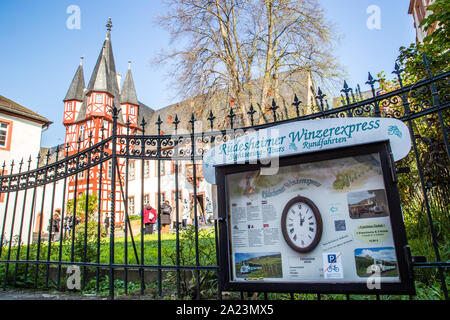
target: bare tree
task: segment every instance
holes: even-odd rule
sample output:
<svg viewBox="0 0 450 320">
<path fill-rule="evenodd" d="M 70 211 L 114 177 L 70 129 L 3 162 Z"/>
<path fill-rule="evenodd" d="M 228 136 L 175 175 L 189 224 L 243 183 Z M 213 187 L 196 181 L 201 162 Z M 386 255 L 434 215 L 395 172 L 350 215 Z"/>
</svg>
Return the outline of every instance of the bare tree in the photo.
<svg viewBox="0 0 450 320">
<path fill-rule="evenodd" d="M 229 97 L 237 107 L 237 113 L 243 116 L 245 126 L 249 124 L 246 116 L 250 103 L 259 106 L 261 113 L 271 98 L 278 98 L 280 86 L 290 81 L 295 83 L 294 73 L 305 72 L 311 74 L 318 79 L 336 76 L 337 65 L 331 53 L 332 35 L 330 28 L 324 20 L 323 13 L 317 0 L 164 0 L 168 7 L 168 12 L 157 20 L 159 24 L 170 31 L 175 46 L 171 52 L 163 52 L 158 59 L 158 63 L 171 61 L 175 64 L 171 75 L 177 80 L 179 91 L 186 97 L 202 96 L 207 97 L 217 96 L 219 92 Z"/>
</svg>

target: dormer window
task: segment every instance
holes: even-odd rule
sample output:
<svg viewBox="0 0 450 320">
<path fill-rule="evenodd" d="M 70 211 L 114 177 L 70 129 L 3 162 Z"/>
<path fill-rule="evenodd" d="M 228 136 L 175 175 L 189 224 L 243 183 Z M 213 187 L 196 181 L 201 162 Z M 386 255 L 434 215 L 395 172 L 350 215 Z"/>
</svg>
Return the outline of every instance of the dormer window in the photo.
<svg viewBox="0 0 450 320">
<path fill-rule="evenodd" d="M 102 95 L 100 94 L 96 94 L 96 103 L 102 103 Z"/>
</svg>

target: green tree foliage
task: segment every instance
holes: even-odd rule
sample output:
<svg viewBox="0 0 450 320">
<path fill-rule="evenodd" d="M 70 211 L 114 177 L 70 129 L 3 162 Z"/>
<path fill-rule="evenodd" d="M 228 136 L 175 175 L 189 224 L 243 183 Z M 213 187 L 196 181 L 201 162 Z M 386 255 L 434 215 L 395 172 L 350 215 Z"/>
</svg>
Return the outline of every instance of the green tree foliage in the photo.
<svg viewBox="0 0 450 320">
<path fill-rule="evenodd" d="M 201 296 L 209 296 L 215 293 L 217 289 L 217 274 L 213 271 L 206 270 L 197 272 L 193 270 L 186 270 L 180 272 L 180 287 L 182 296 L 187 296 L 193 299 L 197 299 L 197 285 L 200 289 Z M 196 235 L 194 225 L 189 225 L 180 232 L 179 253 L 179 259 L 180 265 L 187 266 L 196 266 Z M 216 251 L 214 239 L 214 229 L 202 229 L 198 231 L 198 250 L 199 264 L 203 266 L 212 266 L 216 265 Z M 173 248 L 170 250 L 164 249 L 164 256 L 168 257 L 175 266 L 177 263 L 177 253 Z M 173 272 L 169 274 L 168 279 L 172 284 L 176 283 L 177 273 Z"/>
<path fill-rule="evenodd" d="M 399 167 L 407 167 L 411 168 L 411 174 L 399 175 L 399 187 L 408 238 L 413 255 L 425 255 L 430 262 L 436 259 L 434 244 L 438 247 L 441 260 L 448 260 L 450 251 L 449 241 L 450 229 L 449 201 L 450 197 L 450 168 L 448 152 L 445 141 L 448 137 L 450 122 L 450 113 L 448 109 L 426 115 L 408 122 L 414 132 L 417 150 L 417 154 L 412 150 L 409 155 L 398 164 Z M 418 87 L 413 85 L 420 81 L 449 71 L 450 51 L 449 30 L 448 26 L 450 18 L 450 0 L 438 0 L 427 8 L 433 12 L 428 17 L 424 19 L 421 25 L 429 34 L 422 43 L 414 43 L 407 47 L 401 47 L 397 62 L 403 86 L 412 85 L 411 90 L 407 94 L 408 101 L 404 101 L 404 96 L 400 96 L 397 101 L 391 98 L 386 109 L 391 115 L 402 116 L 408 115 L 404 107 L 408 107 L 411 113 L 417 113 L 448 102 L 449 93 L 448 79 L 436 80 L 431 85 Z M 425 286 L 431 288 L 440 287 L 438 274 L 436 270 L 428 269 L 416 273 L 416 278 L 419 282 L 419 289 Z M 400 88 L 399 78 L 389 81 L 384 74 L 379 74 L 381 88 L 385 91 L 390 91 Z M 432 216 L 433 227 L 437 236 L 437 243 L 432 242 L 430 230 L 430 221 L 428 213 Z M 415 161 L 417 156 L 419 164 Z"/>
<path fill-rule="evenodd" d="M 79 195 L 76 201 L 76 216 L 84 221 L 86 213 L 86 201 L 88 201 L 87 208 L 88 216 L 88 220 L 94 219 L 97 212 L 98 204 L 98 195 L 90 195 L 87 198 L 85 193 Z M 67 201 L 66 208 L 67 215 L 72 216 L 74 211 L 74 200 Z"/>
<path fill-rule="evenodd" d="M 97 215 L 98 201 L 97 195 L 90 195 L 87 198 L 86 194 L 80 194 L 76 200 L 76 206 L 75 215 L 80 224 L 75 225 L 74 248 L 74 257 L 75 261 L 95 261 L 97 253 L 98 227 Z M 69 200 L 66 205 L 68 217 L 73 217 L 74 209 L 74 200 Z M 69 254 L 71 248 L 65 246 L 66 253 Z M 86 223 L 86 214 L 87 216 L 87 226 Z M 86 208 L 86 203 L 87 205 L 87 211 Z"/>
<path fill-rule="evenodd" d="M 404 67 L 405 83 L 413 83 L 428 77 L 428 72 L 423 60 L 423 53 L 427 56 L 430 62 L 429 67 L 432 74 L 449 71 L 450 67 L 449 63 L 450 59 L 450 31 L 448 25 L 450 21 L 450 0 L 438 0 L 427 8 L 433 13 L 422 21 L 420 27 L 424 27 L 426 32 L 433 31 L 424 39 L 424 43 L 413 43 L 408 48 L 404 47 L 400 47 L 400 54 L 398 58 L 399 63 Z"/>
</svg>

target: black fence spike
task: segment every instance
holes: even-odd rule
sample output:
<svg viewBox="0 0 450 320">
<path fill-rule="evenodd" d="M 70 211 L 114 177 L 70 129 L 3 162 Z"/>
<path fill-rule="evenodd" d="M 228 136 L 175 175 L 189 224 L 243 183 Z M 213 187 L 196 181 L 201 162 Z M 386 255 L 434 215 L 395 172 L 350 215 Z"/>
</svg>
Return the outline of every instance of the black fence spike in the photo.
<svg viewBox="0 0 450 320">
<path fill-rule="evenodd" d="M 272 99 L 272 106 L 270 108 L 273 113 L 273 116 L 274 122 L 277 122 L 277 118 L 276 111 L 279 107 L 280 106 L 277 106 L 275 101 L 276 100 Z"/>
<path fill-rule="evenodd" d="M 145 119 L 145 117 L 143 117 L 140 124 L 141 127 L 143 132 L 145 132 L 145 126 L 146 128 L 147 123 Z"/>
<path fill-rule="evenodd" d="M 399 82 L 400 87 L 403 87 L 403 83 L 402 79 L 401 74 L 404 70 L 402 69 L 398 63 L 399 62 L 395 62 L 394 69 L 394 71 L 392 71 L 392 74 L 396 74 Z"/>
<path fill-rule="evenodd" d="M 367 84 L 371 86 L 375 86 L 374 85 L 378 80 L 374 78 L 373 77 L 369 71 L 368 73 L 368 81 L 366 81 L 366 85 Z"/>
<path fill-rule="evenodd" d="M 49 149 L 46 155 L 46 166 L 49 162 L 49 159 L 51 154 L 50 153 L 50 149 Z"/>
<path fill-rule="evenodd" d="M 31 156 L 30 154 L 28 161 L 27 160 L 28 164 L 28 169 L 27 170 L 29 171 L 31 167 L 31 161 L 32 163 Z"/>
<path fill-rule="evenodd" d="M 373 98 L 374 97 L 376 96 L 375 87 L 375 83 L 379 81 L 380 80 L 378 80 L 374 78 L 373 77 L 369 71 L 368 76 L 368 81 L 366 81 L 366 84 L 370 85 L 372 93 Z"/>
<path fill-rule="evenodd" d="M 191 114 L 191 119 L 189 121 L 193 126 L 196 120 L 195 119 L 194 113 Z"/>
<path fill-rule="evenodd" d="M 403 72 L 403 68 L 402 70 L 400 66 L 397 61 L 396 63 L 395 61 L 394 70 L 393 72 L 392 70 L 392 74 L 397 74 L 395 75 L 400 76 L 401 72 Z"/>
<path fill-rule="evenodd" d="M 432 78 L 433 76 L 431 70 L 431 63 L 426 54 L 424 52 L 423 54 L 423 62 L 424 60 L 423 64 L 425 65 L 429 78 Z"/>
<path fill-rule="evenodd" d="M 213 127 L 213 123 L 216 118 L 213 113 L 212 110 L 210 110 L 209 117 L 206 119 L 210 121 L 210 128 L 212 131 Z"/>
<path fill-rule="evenodd" d="M 237 115 L 235 115 L 232 107 L 230 107 L 230 110 L 228 115 L 227 116 L 229 119 L 230 117 L 230 123 L 231 129 L 233 129 L 234 121 L 234 117 Z"/>
<path fill-rule="evenodd" d="M 177 114 L 175 114 L 175 117 L 173 123 L 175 126 L 175 130 L 179 129 L 178 128 L 178 126 L 180 122 Z"/>
<path fill-rule="evenodd" d="M 343 89 L 341 89 L 341 93 L 342 91 L 345 95 L 345 99 L 347 103 L 348 106 L 350 104 L 350 100 L 349 93 L 351 91 L 351 87 L 350 89 L 345 79 L 344 82 Z"/>
<path fill-rule="evenodd" d="M 248 112 L 246 113 L 250 115 L 251 119 L 251 126 L 254 126 L 254 115 L 256 112 L 256 111 L 253 106 L 253 104 L 251 104 Z"/>
<path fill-rule="evenodd" d="M 295 106 L 296 110 L 297 118 L 301 117 L 300 116 L 299 106 L 302 102 L 303 101 L 299 100 L 296 94 L 294 94 L 294 102 L 291 104 Z"/>
<path fill-rule="evenodd" d="M 323 100 L 326 95 L 323 93 L 320 87 L 318 87 L 318 93 L 316 97 L 316 98 L 318 102 L 317 103 L 322 113 L 324 110 L 324 105 Z"/>
</svg>

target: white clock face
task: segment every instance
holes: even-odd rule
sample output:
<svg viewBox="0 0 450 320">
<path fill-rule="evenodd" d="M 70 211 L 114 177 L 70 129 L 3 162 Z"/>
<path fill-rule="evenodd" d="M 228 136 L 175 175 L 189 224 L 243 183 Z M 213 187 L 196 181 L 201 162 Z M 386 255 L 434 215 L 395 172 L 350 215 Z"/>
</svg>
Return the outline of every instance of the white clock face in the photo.
<svg viewBox="0 0 450 320">
<path fill-rule="evenodd" d="M 316 218 L 312 208 L 304 202 L 296 202 L 288 208 L 285 222 L 286 226 L 286 232 L 289 238 L 296 247 L 301 248 L 306 248 L 312 244 L 316 236 L 318 229 Z"/>
</svg>

